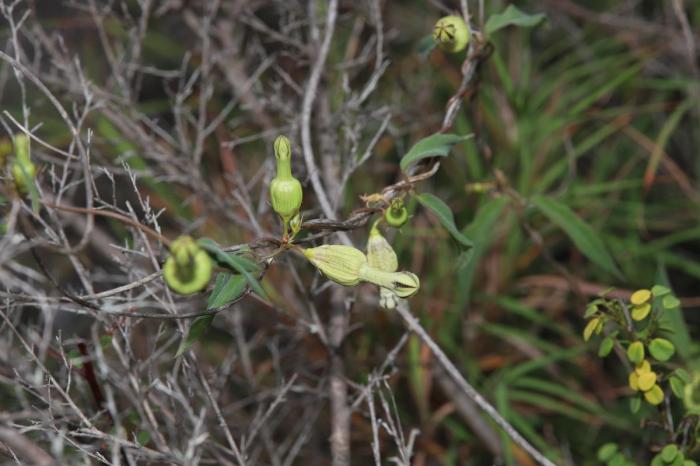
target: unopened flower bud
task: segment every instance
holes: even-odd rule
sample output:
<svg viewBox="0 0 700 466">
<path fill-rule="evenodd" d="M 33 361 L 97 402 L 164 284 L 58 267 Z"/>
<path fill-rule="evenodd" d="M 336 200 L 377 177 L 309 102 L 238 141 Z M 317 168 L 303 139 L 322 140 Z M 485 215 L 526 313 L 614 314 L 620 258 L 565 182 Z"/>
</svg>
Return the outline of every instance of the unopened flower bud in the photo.
<svg viewBox="0 0 700 466">
<path fill-rule="evenodd" d="M 174 291 L 184 295 L 196 293 L 205 287 L 210 280 L 213 266 L 213 262 L 207 252 L 203 249 L 189 236 L 181 236 L 171 243 L 170 247 L 171 255 L 167 258 L 163 267 L 163 272 L 164 278 L 168 286 Z"/>
<path fill-rule="evenodd" d="M 303 252 L 306 258 L 316 267 L 329 279 L 343 286 L 354 286 L 360 283 L 363 271 L 368 268 L 367 259 L 364 253 L 357 249 L 349 246 L 339 245 L 325 245 L 317 247 L 306 249 Z"/>
<path fill-rule="evenodd" d="M 12 164 L 12 175 L 14 179 L 17 190 L 21 193 L 26 193 L 29 191 L 29 187 L 34 181 L 36 174 L 36 169 L 34 164 L 30 161 L 23 161 L 19 159 L 16 159 Z"/>
<path fill-rule="evenodd" d="M 293 237 L 297 235 L 300 231 L 302 226 L 303 221 L 302 217 L 298 212 L 290 221 L 289 225 L 291 230 L 292 234 Z"/>
<path fill-rule="evenodd" d="M 374 223 L 370 232 L 367 245 L 367 255 L 368 263 L 371 267 L 388 272 L 395 272 L 398 267 L 398 262 L 396 254 L 388 241 L 382 235 L 378 227 L 378 221 Z M 390 310 L 395 309 L 398 304 L 398 296 L 392 291 L 383 287 L 379 288 L 380 299 L 379 301 L 382 308 Z"/>
<path fill-rule="evenodd" d="M 452 15 L 441 18 L 435 25 L 433 31 L 433 38 L 437 45 L 443 50 L 451 53 L 455 53 L 465 49 L 469 41 L 470 35 L 469 27 L 461 16 Z"/>
<path fill-rule="evenodd" d="M 284 136 L 279 136 L 274 143 L 276 162 L 276 175 L 271 182 L 270 187 L 270 195 L 272 206 L 276 213 L 282 218 L 284 230 L 283 234 L 287 236 L 287 228 L 290 220 L 298 214 L 303 198 L 303 193 L 301 185 L 297 179 L 293 177 L 291 170 L 291 146 L 289 140 Z"/>
<path fill-rule="evenodd" d="M 21 193 L 25 193 L 29 191 L 29 187 L 34 181 L 36 174 L 36 167 L 32 162 L 30 157 L 29 140 L 26 135 L 22 134 L 14 135 L 14 145 L 15 157 L 11 169 L 17 190 Z"/>
<path fill-rule="evenodd" d="M 388 272 L 395 272 L 398 268 L 398 260 L 395 252 L 390 244 L 381 233 L 376 222 L 370 231 L 367 246 L 367 258 L 369 266 Z"/>
<path fill-rule="evenodd" d="M 389 207 L 385 210 L 385 219 L 387 224 L 395 228 L 400 228 L 407 222 L 408 218 L 408 211 L 404 205 L 402 199 L 394 199 Z"/>
</svg>

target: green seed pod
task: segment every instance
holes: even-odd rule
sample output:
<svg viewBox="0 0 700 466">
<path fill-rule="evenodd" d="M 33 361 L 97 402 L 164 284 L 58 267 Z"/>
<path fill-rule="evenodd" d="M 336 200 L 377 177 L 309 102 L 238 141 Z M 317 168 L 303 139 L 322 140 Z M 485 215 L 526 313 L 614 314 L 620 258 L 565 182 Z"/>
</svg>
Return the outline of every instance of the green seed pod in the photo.
<svg viewBox="0 0 700 466">
<path fill-rule="evenodd" d="M 163 267 L 163 272 L 164 278 L 168 286 L 174 291 L 180 294 L 186 295 L 195 293 L 203 289 L 207 285 L 211 278 L 213 266 L 213 261 L 205 250 L 199 247 L 195 241 L 189 236 L 181 236 L 171 243 L 170 247 L 171 255 L 167 258 Z"/>
<path fill-rule="evenodd" d="M 297 179 L 293 177 L 291 170 L 291 146 L 289 140 L 284 136 L 280 136 L 274 141 L 274 146 L 276 161 L 276 176 L 272 181 L 270 185 L 270 195 L 272 206 L 275 211 L 283 220 L 283 235 L 287 237 L 287 231 L 290 220 L 298 214 L 302 202 L 303 194 L 302 188 L 300 183 Z"/>
<path fill-rule="evenodd" d="M 433 38 L 436 44 L 443 50 L 447 52 L 454 53 L 459 52 L 465 49 L 470 39 L 470 31 L 468 26 L 460 16 L 452 15 L 441 18 L 435 25 L 433 31 Z"/>
<path fill-rule="evenodd" d="M 408 211 L 404 205 L 402 199 L 394 199 L 389 207 L 385 211 L 385 219 L 387 224 L 395 228 L 400 228 L 407 222 L 408 218 Z"/>
<path fill-rule="evenodd" d="M 398 268 L 398 262 L 396 254 L 389 242 L 382 236 L 378 228 L 379 221 L 376 221 L 370 231 L 367 246 L 367 257 L 369 266 L 387 272 L 395 272 Z M 384 287 L 379 287 L 380 297 L 380 306 L 387 310 L 395 309 L 398 304 L 398 297 L 394 292 Z"/>
<path fill-rule="evenodd" d="M 368 267 L 367 259 L 364 253 L 357 249 L 349 246 L 339 245 L 324 245 L 317 247 L 303 250 L 305 257 L 329 279 L 343 286 L 355 286 L 359 284 L 361 280 L 362 271 Z"/>
</svg>

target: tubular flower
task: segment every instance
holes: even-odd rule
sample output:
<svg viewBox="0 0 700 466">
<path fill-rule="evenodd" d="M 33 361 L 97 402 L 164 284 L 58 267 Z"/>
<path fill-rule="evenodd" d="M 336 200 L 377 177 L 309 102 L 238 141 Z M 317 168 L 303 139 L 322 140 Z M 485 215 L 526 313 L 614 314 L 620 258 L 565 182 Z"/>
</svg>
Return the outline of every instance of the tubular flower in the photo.
<svg viewBox="0 0 700 466">
<path fill-rule="evenodd" d="M 382 235 L 378 228 L 378 221 L 374 223 L 370 232 L 367 245 L 367 254 L 368 264 L 372 267 L 387 272 L 395 272 L 398 268 L 398 262 L 396 254 L 388 241 Z M 384 287 L 380 287 L 380 306 L 387 310 L 395 309 L 398 304 L 398 298 L 394 292 Z"/>
<path fill-rule="evenodd" d="M 30 184 L 32 184 L 36 174 L 36 168 L 30 158 L 29 145 L 29 139 L 23 134 L 19 134 L 14 137 L 15 157 L 11 168 L 16 187 L 19 192 L 24 193 L 28 192 Z"/>
<path fill-rule="evenodd" d="M 369 265 L 366 255 L 354 247 L 340 245 L 325 245 L 303 250 L 305 257 L 329 279 L 343 286 L 357 286 L 362 280 L 387 289 L 402 298 L 410 297 L 418 291 L 420 284 L 418 277 L 410 272 L 389 272 L 383 271 Z"/>
<path fill-rule="evenodd" d="M 186 295 L 196 293 L 205 287 L 211 278 L 213 264 L 212 260 L 206 251 L 200 247 L 190 236 L 181 236 L 172 242 L 170 249 L 172 254 L 167 258 L 163 268 L 163 275 L 168 286 L 174 291 L 180 294 Z"/>
<path fill-rule="evenodd" d="M 437 45 L 443 50 L 451 53 L 455 53 L 465 49 L 469 41 L 470 35 L 469 27 L 460 16 L 452 15 L 444 17 L 437 21 L 433 30 L 433 38 Z"/>
<path fill-rule="evenodd" d="M 407 298 L 414 295 L 420 289 L 420 282 L 418 277 L 414 274 L 410 272 L 386 272 L 370 267 L 368 267 L 362 271 L 361 278 L 366 281 L 389 290 L 401 298 Z"/>
<path fill-rule="evenodd" d="M 281 218 L 283 222 L 283 234 L 286 238 L 289 223 L 298 213 L 302 202 L 303 194 L 300 182 L 292 175 L 291 168 L 291 146 L 288 138 L 281 135 L 275 140 L 274 145 L 276 164 L 276 175 L 271 182 L 270 187 L 270 196 L 273 209 Z"/>
</svg>

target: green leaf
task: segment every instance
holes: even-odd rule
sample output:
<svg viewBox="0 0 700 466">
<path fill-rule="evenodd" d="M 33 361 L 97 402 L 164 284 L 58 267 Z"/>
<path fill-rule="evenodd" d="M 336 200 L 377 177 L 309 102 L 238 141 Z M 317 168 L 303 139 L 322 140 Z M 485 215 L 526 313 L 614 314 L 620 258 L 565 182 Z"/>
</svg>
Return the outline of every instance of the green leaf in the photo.
<svg viewBox="0 0 700 466">
<path fill-rule="evenodd" d="M 663 298 L 662 303 L 662 304 L 665 309 L 675 309 L 679 307 L 680 306 L 680 302 L 676 297 L 672 295 L 668 295 Z"/>
<path fill-rule="evenodd" d="M 668 444 L 663 448 L 661 452 L 661 456 L 664 462 L 669 463 L 675 459 L 678 454 L 678 447 L 674 444 Z"/>
<path fill-rule="evenodd" d="M 212 313 L 196 317 L 191 325 L 187 335 L 180 345 L 176 353 L 175 357 L 179 357 L 192 346 L 194 342 L 201 338 L 211 325 L 216 314 Z"/>
<path fill-rule="evenodd" d="M 473 245 L 472 241 L 468 238 L 456 227 L 453 213 L 447 204 L 437 197 L 429 193 L 424 193 L 416 196 L 417 200 L 425 207 L 433 211 L 438 217 L 442 225 L 447 229 L 454 239 L 467 248 L 471 248 Z"/>
<path fill-rule="evenodd" d="M 600 447 L 597 453 L 597 457 L 599 461 L 606 462 L 613 457 L 612 456 L 618 451 L 618 444 L 612 443 L 607 443 Z"/>
<path fill-rule="evenodd" d="M 661 296 L 662 306 L 664 300 L 672 296 L 675 300 L 669 300 L 668 305 L 677 304 L 665 309 L 661 314 L 661 324 L 670 327 L 669 339 L 674 345 L 680 357 L 688 362 L 693 356 L 696 346 L 690 335 L 689 329 L 682 311 L 679 307 L 680 303 L 672 294 L 668 275 L 664 265 L 661 262 L 658 267 L 655 282 L 669 289 L 669 293 Z"/>
<path fill-rule="evenodd" d="M 208 238 L 202 238 L 197 241 L 200 246 L 214 255 L 217 260 L 234 271 L 239 273 L 244 276 L 249 285 L 256 293 L 262 297 L 267 298 L 267 297 L 262 287 L 257 279 L 248 271 L 251 261 L 235 254 L 229 254 L 224 251 L 212 240 Z"/>
<path fill-rule="evenodd" d="M 465 254 L 467 258 L 463 265 L 459 267 L 457 281 L 459 292 L 456 297 L 455 307 L 460 310 L 470 301 L 474 278 L 477 274 L 478 267 L 490 244 L 496 240 L 493 231 L 496 225 L 502 218 L 502 212 L 509 203 L 508 197 L 498 197 L 487 201 L 479 208 L 472 221 L 462 232 L 469 238 L 473 239 L 474 247 Z"/>
<path fill-rule="evenodd" d="M 659 361 L 663 362 L 668 360 L 672 357 L 675 352 L 675 347 L 672 342 L 666 339 L 662 338 L 655 338 L 650 342 L 648 347 L 650 353 L 653 357 Z"/>
<path fill-rule="evenodd" d="M 620 272 L 606 248 L 602 240 L 589 225 L 582 220 L 566 205 L 549 197 L 537 195 L 530 199 L 534 205 L 551 221 L 564 230 L 574 243 L 579 250 L 593 262 L 605 270 L 619 277 L 622 276 Z"/>
<path fill-rule="evenodd" d="M 490 16 L 485 26 L 486 36 L 490 35 L 499 30 L 509 26 L 528 27 L 535 27 L 547 18 L 544 14 L 528 14 L 522 11 L 513 5 L 509 5 L 506 10 L 501 13 Z"/>
<path fill-rule="evenodd" d="M 141 445 L 145 445 L 149 442 L 151 437 L 149 432 L 144 430 L 140 430 L 142 431 L 139 431 L 136 438 L 137 442 Z"/>
<path fill-rule="evenodd" d="M 598 311 L 598 307 L 595 303 L 590 303 L 587 307 L 583 317 L 585 318 L 583 319 L 587 319 L 595 315 Z"/>
<path fill-rule="evenodd" d="M 426 55 L 433 50 L 437 46 L 431 34 L 423 37 L 418 43 L 417 48 L 417 52 L 421 55 Z"/>
<path fill-rule="evenodd" d="M 613 348 L 614 344 L 613 339 L 609 337 L 605 337 L 602 341 L 599 347 L 598 356 L 603 358 L 608 356 Z"/>
<path fill-rule="evenodd" d="M 667 295 L 671 293 L 670 289 L 664 286 L 660 285 L 654 285 L 651 290 L 653 296 L 656 297 L 661 297 Z"/>
<path fill-rule="evenodd" d="M 639 410 L 641 407 L 641 401 L 642 401 L 641 397 L 637 396 L 630 398 L 630 409 L 631 413 L 636 414 Z"/>
<path fill-rule="evenodd" d="M 684 395 L 685 382 L 679 377 L 673 374 L 669 379 L 669 383 L 674 394 L 678 399 L 683 399 Z"/>
<path fill-rule="evenodd" d="M 628 346 L 627 353 L 628 359 L 633 363 L 637 364 L 641 363 L 644 359 L 645 354 L 644 345 L 639 341 L 635 341 Z"/>
<path fill-rule="evenodd" d="M 246 279 L 241 275 L 237 274 L 219 273 L 216 278 L 215 286 L 209 297 L 207 305 L 208 309 L 212 309 L 221 307 L 239 298 L 246 291 Z"/>
<path fill-rule="evenodd" d="M 618 452 L 607 462 L 607 466 L 622 466 L 626 460 L 624 454 L 620 452 Z"/>
<path fill-rule="evenodd" d="M 402 157 L 400 164 L 401 170 L 406 171 L 409 166 L 425 158 L 437 156 L 444 157 L 448 155 L 452 147 L 456 144 L 472 137 L 472 135 L 462 136 L 451 134 L 437 133 L 420 140 Z"/>
</svg>

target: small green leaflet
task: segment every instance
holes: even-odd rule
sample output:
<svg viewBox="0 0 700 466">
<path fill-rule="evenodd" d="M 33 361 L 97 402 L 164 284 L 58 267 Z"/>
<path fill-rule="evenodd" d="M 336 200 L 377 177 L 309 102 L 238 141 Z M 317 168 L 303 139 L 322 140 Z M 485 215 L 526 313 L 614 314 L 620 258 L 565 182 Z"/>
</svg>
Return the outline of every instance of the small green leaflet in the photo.
<svg viewBox="0 0 700 466">
<path fill-rule="evenodd" d="M 579 250 L 594 263 L 615 276 L 622 277 L 620 272 L 606 248 L 602 240 L 589 225 L 582 220 L 566 205 L 549 197 L 536 195 L 530 201 L 552 222 L 564 230 L 574 243 Z"/>
<path fill-rule="evenodd" d="M 545 14 L 528 14 L 522 11 L 513 5 L 510 5 L 501 13 L 490 16 L 485 26 L 486 35 L 489 36 L 499 30 L 509 26 L 530 27 L 536 26 L 546 19 Z"/>
<path fill-rule="evenodd" d="M 209 297 L 207 305 L 208 310 L 219 308 L 228 304 L 242 296 L 246 289 L 246 279 L 242 276 L 237 274 L 233 275 L 228 273 L 219 273 L 216 278 L 215 287 Z M 194 342 L 200 339 L 210 327 L 216 314 L 212 313 L 196 317 L 191 325 L 187 335 L 180 345 L 176 354 L 176 358 L 180 356 L 192 346 Z"/>
<path fill-rule="evenodd" d="M 246 291 L 246 280 L 242 275 L 225 273 L 219 273 L 216 278 L 216 281 L 214 289 L 210 295 L 208 300 L 207 307 L 209 309 L 219 308 L 239 298 Z"/>
<path fill-rule="evenodd" d="M 444 157 L 448 155 L 452 147 L 456 144 L 472 137 L 472 135 L 462 136 L 451 134 L 437 133 L 420 140 L 402 157 L 400 164 L 401 169 L 405 172 L 412 164 L 416 163 L 425 158 L 437 156 Z"/>
<path fill-rule="evenodd" d="M 259 282 L 249 271 L 251 261 L 248 260 L 234 254 L 229 254 L 224 251 L 212 240 L 208 238 L 202 238 L 198 240 L 198 244 L 209 252 L 214 255 L 216 260 L 235 271 L 243 275 L 250 286 L 260 297 L 268 298 Z"/>
<path fill-rule="evenodd" d="M 472 241 L 466 236 L 456 227 L 453 213 L 447 204 L 437 197 L 429 193 L 424 193 L 416 196 L 416 198 L 422 205 L 435 213 L 443 226 L 447 229 L 454 239 L 467 248 L 471 248 L 473 245 Z"/>
<path fill-rule="evenodd" d="M 191 325 L 187 335 L 180 345 L 175 356 L 176 357 L 180 356 L 191 347 L 194 342 L 201 338 L 201 337 L 211 325 L 215 316 L 215 312 L 210 314 L 206 314 L 195 318 Z"/>
<path fill-rule="evenodd" d="M 419 42 L 417 46 L 417 52 L 421 55 L 426 55 L 430 52 L 436 47 L 436 43 L 433 39 L 432 35 L 425 35 Z"/>
</svg>

